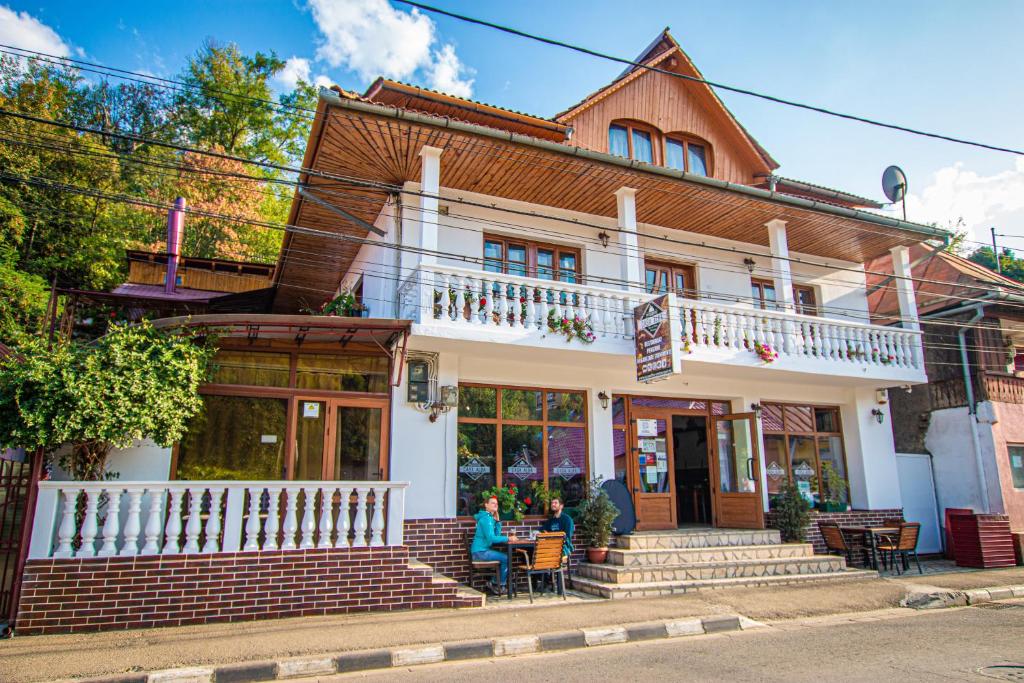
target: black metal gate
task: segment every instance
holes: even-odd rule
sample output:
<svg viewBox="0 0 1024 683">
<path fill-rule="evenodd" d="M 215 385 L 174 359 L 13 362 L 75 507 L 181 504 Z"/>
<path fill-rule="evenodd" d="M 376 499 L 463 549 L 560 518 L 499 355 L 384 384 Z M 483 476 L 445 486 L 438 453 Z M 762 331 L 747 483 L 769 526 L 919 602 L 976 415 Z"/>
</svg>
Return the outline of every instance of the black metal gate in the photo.
<svg viewBox="0 0 1024 683">
<path fill-rule="evenodd" d="M 0 450 L 0 629 L 6 631 L 3 625 L 13 623 L 24 552 L 27 541 L 26 517 L 29 509 L 32 474 L 32 455 L 19 450 Z"/>
</svg>

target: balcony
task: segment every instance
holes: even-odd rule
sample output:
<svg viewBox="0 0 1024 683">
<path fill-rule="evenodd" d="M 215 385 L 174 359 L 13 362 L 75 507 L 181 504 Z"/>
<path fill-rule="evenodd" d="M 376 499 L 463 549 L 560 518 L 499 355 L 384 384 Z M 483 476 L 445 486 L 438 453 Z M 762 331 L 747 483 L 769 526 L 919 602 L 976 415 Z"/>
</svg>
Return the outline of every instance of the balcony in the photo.
<svg viewBox="0 0 1024 683">
<path fill-rule="evenodd" d="M 633 308 L 652 298 L 651 294 L 435 265 L 422 265 L 399 287 L 399 317 L 414 321 L 413 334 L 469 341 L 484 341 L 566 349 L 566 337 L 555 324 L 563 319 L 587 321 L 576 328 L 581 336 L 592 335 L 591 341 L 570 338 L 571 349 L 633 356 Z M 677 298 L 673 314 L 683 322 L 683 332 L 677 340 L 684 362 L 714 363 L 881 380 L 891 384 L 926 381 L 921 350 L 921 333 L 917 331 L 691 299 Z M 756 350 L 767 347 L 778 357 L 764 362 Z"/>
</svg>

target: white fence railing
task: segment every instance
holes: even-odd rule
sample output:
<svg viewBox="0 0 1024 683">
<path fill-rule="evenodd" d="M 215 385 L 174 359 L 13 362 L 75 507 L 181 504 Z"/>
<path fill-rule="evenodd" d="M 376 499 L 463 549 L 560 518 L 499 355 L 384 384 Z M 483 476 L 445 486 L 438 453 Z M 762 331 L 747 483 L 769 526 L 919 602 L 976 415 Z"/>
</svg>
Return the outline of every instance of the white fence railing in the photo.
<svg viewBox="0 0 1024 683">
<path fill-rule="evenodd" d="M 29 556 L 33 558 L 70 558 L 148 555 L 167 555 L 292 549 L 370 547 L 403 544 L 405 482 L 347 481 L 228 481 L 108 482 L 46 481 L 40 483 Z"/>
<path fill-rule="evenodd" d="M 402 284 L 399 293 L 399 316 L 419 322 L 437 322 L 470 328 L 495 327 L 524 331 L 549 329 L 549 320 L 586 320 L 596 338 L 633 339 L 633 308 L 653 296 L 643 293 L 444 266 L 422 266 Z M 781 358 L 800 358 L 889 367 L 923 369 L 920 332 L 898 328 L 857 323 L 838 319 L 682 298 L 677 298 L 676 314 L 682 322 L 682 338 L 677 341 L 688 350 L 711 349 L 756 351 L 757 345 L 766 345 Z"/>
</svg>

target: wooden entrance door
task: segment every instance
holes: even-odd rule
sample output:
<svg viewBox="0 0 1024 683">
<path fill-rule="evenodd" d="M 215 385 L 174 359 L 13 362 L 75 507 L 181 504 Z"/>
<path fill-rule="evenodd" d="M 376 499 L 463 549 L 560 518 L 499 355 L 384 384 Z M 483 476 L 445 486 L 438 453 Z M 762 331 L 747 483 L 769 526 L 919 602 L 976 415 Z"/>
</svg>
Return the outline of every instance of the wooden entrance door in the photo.
<svg viewBox="0 0 1024 683">
<path fill-rule="evenodd" d="M 753 412 L 713 417 L 711 426 L 714 444 L 714 456 L 712 460 L 713 496 L 715 503 L 716 527 L 764 528 L 763 507 L 758 447 Z"/>
<path fill-rule="evenodd" d="M 671 412 L 634 409 L 631 413 L 631 423 L 629 448 L 630 478 L 637 520 L 637 530 L 673 529 L 677 527 L 676 510 L 676 496 L 674 476 L 674 462 Z"/>
<path fill-rule="evenodd" d="M 291 468 L 291 479 L 303 481 L 316 480 L 381 481 L 388 478 L 388 405 L 385 399 L 327 399 L 298 397 L 297 401 L 295 433 L 295 458 Z"/>
</svg>

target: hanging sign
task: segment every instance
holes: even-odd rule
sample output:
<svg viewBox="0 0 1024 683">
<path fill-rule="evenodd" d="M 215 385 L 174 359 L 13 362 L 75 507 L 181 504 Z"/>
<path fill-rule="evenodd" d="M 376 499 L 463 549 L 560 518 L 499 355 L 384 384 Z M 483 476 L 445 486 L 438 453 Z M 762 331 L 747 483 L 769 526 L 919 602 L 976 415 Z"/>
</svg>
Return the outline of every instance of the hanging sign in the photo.
<svg viewBox="0 0 1024 683">
<path fill-rule="evenodd" d="M 532 465 L 524 456 L 519 456 L 507 470 L 508 474 L 516 477 L 521 480 L 525 480 L 533 475 L 537 474 L 538 470 L 536 466 Z"/>
<path fill-rule="evenodd" d="M 460 474 L 464 474 L 474 481 L 491 472 L 491 468 L 475 457 L 470 459 L 464 464 L 459 467 Z"/>
<path fill-rule="evenodd" d="M 578 476 L 582 473 L 582 468 L 573 463 L 569 458 L 565 458 L 557 466 L 552 469 L 552 473 L 566 481 L 568 481 Z"/>
<path fill-rule="evenodd" d="M 675 304 L 675 295 L 670 293 L 646 302 L 634 308 L 634 331 L 637 377 L 638 381 L 648 383 L 666 378 L 681 371 L 681 364 L 678 346 L 674 343 L 681 335 L 681 327 L 671 314 Z"/>
<path fill-rule="evenodd" d="M 656 419 L 639 419 L 636 421 L 637 425 L 637 437 L 656 437 L 658 432 Z"/>
</svg>

